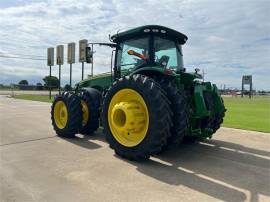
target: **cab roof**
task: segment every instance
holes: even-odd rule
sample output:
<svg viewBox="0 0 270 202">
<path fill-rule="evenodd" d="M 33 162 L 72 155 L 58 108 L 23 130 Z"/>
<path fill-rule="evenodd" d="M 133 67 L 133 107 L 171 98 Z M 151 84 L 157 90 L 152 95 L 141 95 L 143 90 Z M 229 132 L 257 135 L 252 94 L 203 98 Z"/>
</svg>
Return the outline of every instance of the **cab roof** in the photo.
<svg viewBox="0 0 270 202">
<path fill-rule="evenodd" d="M 142 36 L 153 35 L 163 36 L 163 37 L 178 41 L 181 44 L 185 44 L 188 38 L 187 36 L 175 30 L 171 29 L 170 28 L 158 25 L 144 25 L 146 26 L 135 27 L 137 28 L 130 29 L 126 31 L 118 33 L 112 36 L 111 35 L 111 40 L 116 43 L 124 41 L 130 39 L 142 37 Z"/>
</svg>

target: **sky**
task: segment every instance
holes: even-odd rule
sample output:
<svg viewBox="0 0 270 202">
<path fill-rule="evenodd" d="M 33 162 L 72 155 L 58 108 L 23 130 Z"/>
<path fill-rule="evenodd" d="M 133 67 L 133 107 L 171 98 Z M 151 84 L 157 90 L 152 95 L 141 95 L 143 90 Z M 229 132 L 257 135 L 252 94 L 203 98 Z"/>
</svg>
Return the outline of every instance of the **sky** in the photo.
<svg viewBox="0 0 270 202">
<path fill-rule="evenodd" d="M 239 0 L 235 1 L 227 0 L 147 0 L 141 1 L 117 0 L 0 0 L 0 56 L 18 57 L 29 57 L 37 59 L 46 58 L 47 48 L 61 44 L 65 45 L 65 56 L 68 42 L 76 42 L 77 46 L 76 57 L 76 62 L 73 66 L 73 84 L 81 79 L 81 65 L 78 61 L 78 41 L 86 38 L 90 42 L 109 42 L 109 34 L 114 34 L 119 31 L 147 24 L 156 24 L 170 27 L 187 35 L 189 39 L 183 47 L 184 63 L 187 71 L 194 72 L 195 67 L 205 71 L 205 80 L 215 82 L 219 88 L 222 84 L 232 88 L 241 88 L 241 75 L 252 74 L 255 90 L 270 90 L 270 0 Z M 0 83 L 11 84 L 26 78 L 32 85 L 41 82 L 43 77 L 49 73 L 46 60 L 26 60 L 15 58 L 0 57 Z M 96 47 L 94 58 L 94 74 L 110 71 L 111 48 Z M 69 82 L 69 65 L 65 61 L 62 70 L 62 85 Z M 52 66 L 52 75 L 58 76 L 58 67 Z M 90 74 L 90 64 L 85 64 L 85 74 Z"/>
</svg>

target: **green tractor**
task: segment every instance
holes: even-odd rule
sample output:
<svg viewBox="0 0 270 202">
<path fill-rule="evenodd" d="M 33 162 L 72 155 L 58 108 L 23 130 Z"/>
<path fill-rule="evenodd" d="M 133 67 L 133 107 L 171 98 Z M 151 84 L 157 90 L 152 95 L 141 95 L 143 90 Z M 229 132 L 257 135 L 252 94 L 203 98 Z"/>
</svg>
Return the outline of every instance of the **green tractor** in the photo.
<svg viewBox="0 0 270 202">
<path fill-rule="evenodd" d="M 194 141 L 198 139 L 210 138 L 219 129 L 226 111 L 221 97 L 215 84 L 203 81 L 198 69 L 191 73 L 186 72 L 183 63 L 182 45 L 189 39 L 184 34 L 166 27 L 154 25 L 148 25 L 135 28 L 110 36 L 111 43 L 100 43 L 100 45 L 106 45 L 113 48 L 111 64 L 111 72 L 89 77 L 76 85 L 75 92 L 64 92 L 56 96 L 51 109 L 52 124 L 57 134 L 62 137 L 71 138 L 79 133 L 89 135 L 96 131 L 99 127 L 103 127 L 106 138 L 111 148 L 120 156 L 132 160 L 145 159 L 160 152 L 171 144 L 178 144 L 184 141 Z M 88 48 L 86 52 L 86 57 L 91 59 L 91 52 Z"/>
</svg>

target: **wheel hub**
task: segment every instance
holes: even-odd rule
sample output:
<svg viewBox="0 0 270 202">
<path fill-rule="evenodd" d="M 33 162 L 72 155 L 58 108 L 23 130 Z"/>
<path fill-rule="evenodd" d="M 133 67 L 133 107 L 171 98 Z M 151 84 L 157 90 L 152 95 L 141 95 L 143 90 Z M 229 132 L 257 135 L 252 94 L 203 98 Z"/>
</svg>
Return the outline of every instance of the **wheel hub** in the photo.
<svg viewBox="0 0 270 202">
<path fill-rule="evenodd" d="M 132 133 L 141 132 L 146 122 L 145 118 L 145 114 L 142 107 L 139 103 L 133 102 L 120 102 L 113 107 L 111 116 L 113 127 L 122 132 L 125 132 L 123 133 L 129 135 Z"/>
<path fill-rule="evenodd" d="M 67 108 L 64 102 L 62 101 L 58 101 L 55 105 L 54 114 L 54 118 L 56 125 L 59 129 L 61 129 L 65 128 L 68 120 L 68 113 Z"/>
<path fill-rule="evenodd" d="M 142 96 L 134 90 L 130 89 L 122 89 L 114 95 L 110 102 L 108 114 L 108 120 L 110 129 L 115 139 L 121 144 L 128 147 L 132 147 L 138 145 L 145 137 L 148 130 L 149 124 L 149 120 L 148 109 L 146 105 Z"/>
</svg>

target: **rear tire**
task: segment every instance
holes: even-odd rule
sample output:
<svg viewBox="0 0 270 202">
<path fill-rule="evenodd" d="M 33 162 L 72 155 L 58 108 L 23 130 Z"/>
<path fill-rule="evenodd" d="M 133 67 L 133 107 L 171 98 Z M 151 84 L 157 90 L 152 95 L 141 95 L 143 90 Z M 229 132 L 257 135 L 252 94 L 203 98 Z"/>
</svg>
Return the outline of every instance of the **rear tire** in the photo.
<svg viewBox="0 0 270 202">
<path fill-rule="evenodd" d="M 198 136 L 186 136 L 183 138 L 183 142 L 181 143 L 189 145 L 187 144 L 193 144 L 200 140 L 200 137 Z"/>
<path fill-rule="evenodd" d="M 99 128 L 100 104 L 100 99 L 101 95 L 99 91 L 93 88 L 86 88 L 88 89 L 83 89 L 81 93 L 80 94 L 81 101 L 83 114 L 82 117 L 82 126 L 80 130 L 80 133 L 86 135 L 90 135 Z"/>
<path fill-rule="evenodd" d="M 59 136 L 67 138 L 71 138 L 75 136 L 75 135 L 79 130 L 81 126 L 82 120 L 82 110 L 80 100 L 78 96 L 69 92 L 64 92 L 59 95 L 56 95 L 56 96 L 51 108 L 51 118 L 53 127 L 57 134 Z"/>
<path fill-rule="evenodd" d="M 172 114 L 169 104 L 169 101 L 163 92 L 160 88 L 159 84 L 152 79 L 146 76 L 136 74 L 138 75 L 128 76 L 124 77 L 113 83 L 112 85 L 106 94 L 104 99 L 101 116 L 105 134 L 111 148 L 115 150 L 115 153 L 122 157 L 132 160 L 136 160 L 147 159 L 152 155 L 160 152 L 162 147 L 166 145 L 167 139 L 170 134 L 170 127 L 172 126 L 172 122 L 171 118 Z M 134 144 L 129 145 L 120 139 L 124 137 L 129 137 L 123 133 L 115 133 L 112 116 L 113 118 L 115 114 L 111 114 L 115 107 L 121 104 L 138 103 L 136 102 L 141 99 L 145 104 L 146 110 L 147 120 L 148 120 L 143 138 L 138 141 Z M 130 137 L 131 140 L 136 133 L 131 132 Z M 125 90 L 131 94 L 121 94 Z M 120 100 L 115 105 L 111 105 L 118 99 Z M 124 139 L 128 144 L 130 140 L 128 138 Z M 139 95 L 137 101 L 135 95 Z M 126 119 L 119 120 L 125 122 Z M 126 108 L 131 110 L 134 108 Z M 135 98 L 128 98 L 130 97 L 135 97 Z"/>
<path fill-rule="evenodd" d="M 173 116 L 172 121 L 173 119 L 173 125 L 171 128 L 171 136 L 168 138 L 168 146 L 170 146 L 169 144 L 180 144 L 182 141 L 187 132 L 188 128 L 188 116 L 187 99 L 184 91 L 179 89 L 173 81 L 163 78 L 157 78 L 158 83 L 159 83 L 162 88 L 166 93 L 170 102 L 171 111 L 173 112 Z"/>
</svg>

